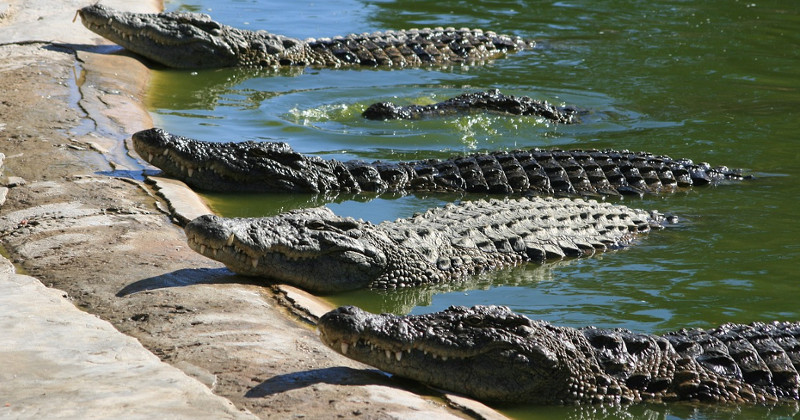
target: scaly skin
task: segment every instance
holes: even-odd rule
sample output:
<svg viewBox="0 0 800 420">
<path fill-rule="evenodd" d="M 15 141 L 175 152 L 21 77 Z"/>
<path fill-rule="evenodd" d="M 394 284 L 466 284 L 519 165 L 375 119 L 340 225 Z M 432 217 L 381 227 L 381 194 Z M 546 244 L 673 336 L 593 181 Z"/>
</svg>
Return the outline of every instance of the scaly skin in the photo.
<svg viewBox="0 0 800 420">
<path fill-rule="evenodd" d="M 286 65 L 332 67 L 355 66 L 405 66 L 471 64 L 503 56 L 506 52 L 531 48 L 535 43 L 520 38 L 477 29 L 433 28 L 380 32 L 369 34 L 353 34 L 343 37 L 301 40 L 262 31 L 242 30 L 218 23 L 205 14 L 176 12 L 153 14 L 134 13 L 117 11 L 99 4 L 82 8 L 78 12 L 84 25 L 90 30 L 137 54 L 169 67 L 182 68 L 205 68 L 242 66 L 255 67 L 272 67 Z"/>
<path fill-rule="evenodd" d="M 133 136 L 133 146 L 140 156 L 172 177 L 200 190 L 240 192 L 295 192 L 328 193 L 437 191 L 500 194 L 565 195 L 595 197 L 675 192 L 693 186 L 713 184 L 746 178 L 740 170 L 733 170 L 723 166 L 713 168 L 706 163 L 695 164 L 689 159 L 674 159 L 645 152 L 582 150 L 569 151 L 532 149 L 476 154 L 441 160 L 432 159 L 415 162 L 377 162 L 324 160 L 318 157 L 301 155 L 285 143 L 254 142 L 226 143 L 204 142 L 170 134 L 157 128 L 136 132 Z"/>
<path fill-rule="evenodd" d="M 487 91 L 463 94 L 435 104 L 423 106 L 419 105 L 399 106 L 390 102 L 381 102 L 370 105 L 362 114 L 364 118 L 375 120 L 385 120 L 400 119 L 413 120 L 459 114 L 465 114 L 479 112 L 493 112 L 516 115 L 533 116 L 541 117 L 556 123 L 569 124 L 578 122 L 578 110 L 571 107 L 557 107 L 546 102 L 532 99 L 526 96 L 518 97 L 511 95 L 505 95 L 495 88 Z"/>
<path fill-rule="evenodd" d="M 441 312 L 417 316 L 375 315 L 351 306 L 339 308 L 322 316 L 318 325 L 322 341 L 342 354 L 385 371 L 490 402 L 548 404 L 662 402 L 679 400 L 727 403 L 773 403 L 798 400 L 800 385 L 800 323 L 785 322 L 742 324 L 726 324 L 714 329 L 685 329 L 661 335 L 641 334 L 622 329 L 574 328 L 553 326 L 543 321 L 534 321 L 499 306 L 451 307 Z"/>
<path fill-rule="evenodd" d="M 664 223 L 665 219 L 658 214 L 611 204 L 579 199 L 524 199 L 476 201 L 436 208 L 410 218 L 375 224 L 337 216 L 324 207 L 291 211 L 274 217 L 228 219 L 213 215 L 201 216 L 188 223 L 185 230 L 190 248 L 208 257 L 222 262 L 234 272 L 288 283 L 313 292 L 330 293 L 362 288 L 397 288 L 459 280 L 466 276 L 530 261 L 539 262 L 573 256 L 581 256 L 627 244 L 636 236 Z"/>
</svg>

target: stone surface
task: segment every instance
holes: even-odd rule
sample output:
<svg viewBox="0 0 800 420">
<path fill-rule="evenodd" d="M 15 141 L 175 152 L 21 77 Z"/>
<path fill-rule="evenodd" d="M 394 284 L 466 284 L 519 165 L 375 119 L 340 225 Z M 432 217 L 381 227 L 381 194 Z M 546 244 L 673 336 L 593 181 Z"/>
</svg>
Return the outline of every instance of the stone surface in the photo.
<svg viewBox="0 0 800 420">
<path fill-rule="evenodd" d="M 165 199 L 169 206 L 170 211 L 181 225 L 197 217 L 207 214 L 213 213 L 203 201 L 182 182 L 174 179 L 154 176 L 149 176 L 148 180 L 153 183 L 158 191 L 159 195 Z"/>
<path fill-rule="evenodd" d="M 4 336 L 0 343 L 0 360 L 4 361 L 0 374 L 0 418 L 46 418 L 50 417 L 121 418 L 133 413 L 142 418 L 176 417 L 242 419 L 258 417 L 239 410 L 227 399 L 216 396 L 203 384 L 187 376 L 180 370 L 162 362 L 136 340 L 119 332 L 109 323 L 76 308 L 61 291 L 45 287 L 35 278 L 15 274 L 12 265 L 4 258 L 0 257 L 0 326 Z"/>
</svg>

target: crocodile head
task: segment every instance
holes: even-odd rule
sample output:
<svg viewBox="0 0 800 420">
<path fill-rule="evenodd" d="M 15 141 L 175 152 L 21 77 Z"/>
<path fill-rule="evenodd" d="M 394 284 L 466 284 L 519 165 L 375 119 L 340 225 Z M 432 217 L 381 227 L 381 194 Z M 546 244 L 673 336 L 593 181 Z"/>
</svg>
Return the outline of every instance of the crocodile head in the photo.
<svg viewBox="0 0 800 420">
<path fill-rule="evenodd" d="M 329 171 L 324 160 L 314 157 L 306 157 L 294 151 L 288 144 L 281 142 L 256 142 L 226 143 L 203 142 L 180 136 L 176 136 L 157 128 L 136 132 L 132 137 L 134 149 L 141 157 L 160 169 L 167 175 L 179 179 L 196 188 L 219 191 L 285 191 L 318 193 L 329 189 L 328 185 L 336 182 L 335 176 Z"/>
<path fill-rule="evenodd" d="M 320 318 L 318 325 L 322 341 L 335 350 L 349 357 L 388 372 L 450 390 L 466 394 L 485 401 L 550 403 L 567 400 L 574 390 L 569 385 L 580 379 L 579 352 L 571 342 L 570 329 L 555 327 L 540 321 L 534 321 L 500 306 L 451 307 L 441 312 L 414 316 L 398 316 L 389 314 L 373 315 L 351 305 L 328 312 Z"/>
<path fill-rule="evenodd" d="M 371 232 L 371 224 L 337 216 L 325 207 L 290 211 L 275 217 L 261 218 L 224 218 L 213 215 L 200 216 L 186 225 L 185 230 L 190 248 L 208 257 L 222 262 L 233 271 L 245 275 L 270 278 L 278 282 L 285 282 L 314 292 L 329 293 L 365 287 L 386 269 L 387 258 L 379 240 Z"/>
<path fill-rule="evenodd" d="M 277 65 L 279 56 L 288 50 L 299 45 L 300 41 L 278 35 L 269 34 L 263 31 L 257 32 L 240 30 L 214 21 L 208 15 L 196 13 L 174 12 L 153 14 L 121 12 L 99 4 L 79 8 L 78 12 L 85 27 L 98 34 L 137 54 L 169 67 L 182 68 L 197 68 L 226 67 L 242 65 Z M 256 59 L 259 54 L 264 62 L 247 62 Z"/>
</svg>

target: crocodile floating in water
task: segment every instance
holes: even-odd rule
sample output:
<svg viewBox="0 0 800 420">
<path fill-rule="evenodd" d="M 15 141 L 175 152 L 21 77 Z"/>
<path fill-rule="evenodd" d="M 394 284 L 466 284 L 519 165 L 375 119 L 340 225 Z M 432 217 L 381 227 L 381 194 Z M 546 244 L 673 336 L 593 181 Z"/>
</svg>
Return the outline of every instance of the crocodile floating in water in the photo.
<svg viewBox="0 0 800 420">
<path fill-rule="evenodd" d="M 391 373 L 491 402 L 552 404 L 693 401 L 736 403 L 774 403 L 782 401 L 798 401 L 800 385 L 800 323 L 783 322 L 743 324 L 726 324 L 714 329 L 685 329 L 660 335 L 641 334 L 622 329 L 574 328 L 554 326 L 543 321 L 534 321 L 500 306 L 451 307 L 441 312 L 416 316 L 374 315 L 349 305 L 322 315 L 318 325 L 322 341 L 341 354 Z"/>
<path fill-rule="evenodd" d="M 153 14 L 122 12 L 98 4 L 82 8 L 78 12 L 85 27 L 137 54 L 169 67 L 182 68 L 203 68 L 243 66 L 270 67 L 287 65 L 340 67 L 345 66 L 406 66 L 468 64 L 496 58 L 508 52 L 532 47 L 535 43 L 515 36 L 503 35 L 477 29 L 431 28 L 380 32 L 369 34 L 353 34 L 341 37 L 301 40 L 262 31 L 242 30 L 215 22 L 207 14 L 175 12 Z"/>
<path fill-rule="evenodd" d="M 274 217 L 254 218 L 224 218 L 214 215 L 200 216 L 186 225 L 185 230 L 190 248 L 210 258 L 220 261 L 233 271 L 243 275 L 263 277 L 291 284 L 313 292 L 329 293 L 361 288 L 397 288 L 457 280 L 466 276 L 531 261 L 538 262 L 570 256 L 590 255 L 597 251 L 623 246 L 640 234 L 661 226 L 669 220 L 657 213 L 583 199 L 523 198 L 514 200 L 470 201 L 433 209 L 406 219 L 374 224 L 334 215 L 330 209 L 323 207 L 290 211 Z"/>
<path fill-rule="evenodd" d="M 569 124 L 578 122 L 578 115 L 579 111 L 575 108 L 566 106 L 558 107 L 550 104 L 545 101 L 534 100 L 527 96 L 516 97 L 516 96 L 502 94 L 497 88 L 481 92 L 466 93 L 435 104 L 400 106 L 390 102 L 381 102 L 370 105 L 362 114 L 364 118 L 375 120 L 405 119 L 409 120 L 477 112 L 494 112 L 518 115 L 541 117 L 556 123 Z"/>
<path fill-rule="evenodd" d="M 690 159 L 677 159 L 640 152 L 604 150 L 573 151 L 532 149 L 475 154 L 442 160 L 433 159 L 414 162 L 366 162 L 358 160 L 344 162 L 299 154 L 284 142 L 253 142 L 229 143 L 204 142 L 170 134 L 157 128 L 136 132 L 132 137 L 135 150 L 143 158 L 170 176 L 183 181 L 194 188 L 211 191 L 250 192 L 302 192 L 319 193 L 334 192 L 355 193 L 363 191 L 382 192 L 443 191 L 500 194 L 523 193 L 537 195 L 613 196 L 624 194 L 641 195 L 645 193 L 670 192 L 697 185 L 717 184 L 726 180 L 745 179 L 741 170 L 733 170 L 723 166 L 713 168 L 707 163 L 694 164 Z"/>
</svg>

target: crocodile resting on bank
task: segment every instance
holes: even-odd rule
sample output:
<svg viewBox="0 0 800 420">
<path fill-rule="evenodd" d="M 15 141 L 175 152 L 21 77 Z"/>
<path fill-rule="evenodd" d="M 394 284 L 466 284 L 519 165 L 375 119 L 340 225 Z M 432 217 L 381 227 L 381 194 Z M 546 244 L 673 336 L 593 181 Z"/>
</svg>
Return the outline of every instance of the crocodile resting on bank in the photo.
<svg viewBox="0 0 800 420">
<path fill-rule="evenodd" d="M 503 113 L 508 114 L 541 117 L 556 123 L 569 124 L 578 122 L 578 115 L 579 111 L 575 108 L 565 106 L 559 107 L 552 105 L 545 101 L 534 100 L 527 96 L 518 97 L 511 95 L 505 95 L 495 88 L 487 91 L 463 94 L 438 103 L 424 106 L 420 105 L 399 106 L 390 102 L 381 102 L 370 105 L 362 114 L 364 118 L 375 120 L 404 119 L 409 120 L 484 111 Z"/>
<path fill-rule="evenodd" d="M 301 40 L 262 31 L 242 30 L 215 22 L 207 14 L 175 12 L 153 14 L 122 12 L 98 4 L 78 9 L 82 22 L 86 28 L 137 54 L 169 67 L 182 68 L 205 68 L 242 66 L 271 67 L 286 65 L 339 67 L 346 66 L 403 66 L 471 64 L 499 57 L 508 52 L 532 47 L 535 43 L 515 36 L 503 35 L 477 29 L 433 28 L 378 32 L 370 34 L 353 34 L 341 37 Z"/>
<path fill-rule="evenodd" d="M 575 199 L 547 198 L 468 201 L 432 209 L 409 218 L 375 224 L 334 215 L 330 209 L 322 207 L 290 211 L 273 217 L 253 218 L 224 218 L 214 215 L 201 216 L 186 224 L 185 231 L 190 248 L 208 257 L 224 263 L 230 270 L 243 275 L 261 277 L 294 285 L 312 292 L 330 293 L 361 288 L 399 288 L 459 280 L 466 276 L 532 261 L 536 262 L 573 256 L 591 255 L 595 252 L 620 247 L 629 243 L 638 235 L 672 221 L 659 214 L 591 200 Z"/>
<path fill-rule="evenodd" d="M 707 163 L 696 164 L 688 159 L 673 159 L 644 152 L 583 150 L 566 151 L 534 149 L 496 152 L 454 157 L 446 160 L 432 159 L 414 162 L 378 162 L 324 160 L 318 157 L 299 154 L 284 142 L 253 142 L 227 143 L 205 142 L 174 135 L 157 128 L 136 132 L 132 137 L 134 148 L 139 155 L 168 175 L 200 190 L 239 192 L 298 192 L 321 193 L 333 192 L 356 193 L 364 191 L 383 192 L 443 191 L 500 194 L 522 193 L 536 195 L 611 196 L 677 191 L 684 188 L 746 178 L 741 171 L 722 166 L 713 168 Z"/>
<path fill-rule="evenodd" d="M 451 307 L 441 312 L 415 316 L 374 315 L 350 306 L 336 309 L 322 316 L 318 324 L 322 341 L 341 354 L 391 373 L 491 402 L 553 404 L 694 401 L 738 403 L 768 403 L 798 401 L 800 386 L 800 323 L 783 322 L 743 324 L 726 324 L 714 329 L 685 329 L 660 335 L 641 334 L 622 329 L 574 328 L 554 326 L 543 321 L 534 321 L 500 306 Z"/>
</svg>

